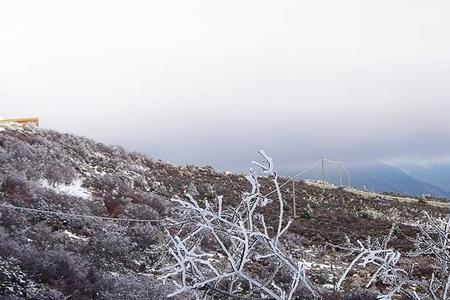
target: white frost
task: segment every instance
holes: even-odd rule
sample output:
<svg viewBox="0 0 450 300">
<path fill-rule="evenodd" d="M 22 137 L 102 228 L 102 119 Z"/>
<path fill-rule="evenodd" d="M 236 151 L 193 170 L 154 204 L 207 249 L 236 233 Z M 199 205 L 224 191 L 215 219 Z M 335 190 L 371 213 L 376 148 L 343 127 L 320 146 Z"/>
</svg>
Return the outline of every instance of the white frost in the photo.
<svg viewBox="0 0 450 300">
<path fill-rule="evenodd" d="M 86 237 L 82 237 L 75 234 L 67 230 L 65 230 L 64 233 L 65 234 L 71 239 L 86 241 L 89 239 Z"/>
<path fill-rule="evenodd" d="M 314 262 L 303 261 L 300 263 L 302 263 L 306 270 L 315 269 L 323 269 L 342 268 L 338 266 L 333 266 L 331 265 L 318 263 Z"/>
<path fill-rule="evenodd" d="M 82 187 L 82 183 L 83 183 L 81 179 L 77 179 L 72 182 L 72 183 L 67 185 L 65 184 L 61 184 L 57 183 L 53 185 L 49 183 L 46 179 L 43 179 L 39 181 L 40 185 L 46 188 L 54 190 L 56 193 L 61 194 L 77 197 L 84 199 L 89 199 L 91 198 L 91 194 L 86 188 Z"/>
</svg>

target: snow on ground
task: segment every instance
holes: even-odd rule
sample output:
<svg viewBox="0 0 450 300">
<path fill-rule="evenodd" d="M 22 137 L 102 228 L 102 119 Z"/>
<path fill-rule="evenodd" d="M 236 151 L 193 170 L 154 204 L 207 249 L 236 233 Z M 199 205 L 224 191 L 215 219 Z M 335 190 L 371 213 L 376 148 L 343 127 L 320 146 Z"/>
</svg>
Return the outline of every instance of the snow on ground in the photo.
<svg viewBox="0 0 450 300">
<path fill-rule="evenodd" d="M 418 199 L 405 196 L 397 196 L 381 194 L 379 193 L 360 190 L 352 187 L 345 187 L 344 190 L 351 193 L 362 196 L 366 198 L 380 198 L 386 200 L 392 200 L 401 202 L 414 203 L 418 201 Z M 311 180 L 307 179 L 303 181 L 309 185 L 327 189 L 335 189 L 339 187 L 325 181 L 317 180 Z M 443 207 L 445 208 L 449 207 L 449 203 L 430 200 L 427 200 L 427 204 L 439 207 Z"/>
<path fill-rule="evenodd" d="M 77 179 L 72 182 L 72 183 L 67 185 L 65 184 L 61 184 L 57 183 L 52 185 L 46 180 L 48 179 L 41 179 L 39 182 L 41 186 L 42 186 L 46 188 L 54 190 L 57 193 L 81 198 L 86 200 L 91 199 L 91 194 L 86 188 L 82 187 L 82 183 L 83 183 L 81 179 Z"/>
<path fill-rule="evenodd" d="M 89 239 L 86 237 L 82 237 L 75 234 L 67 230 L 65 230 L 64 233 L 65 234 L 71 239 L 86 241 Z"/>
<path fill-rule="evenodd" d="M 1 117 L 0 119 L 0 132 L 3 131 L 8 130 L 6 129 L 13 130 L 22 129 L 22 126 L 17 123 L 7 122 L 1 122 Z"/>
<path fill-rule="evenodd" d="M 302 261 L 301 263 L 302 263 L 306 270 L 315 269 L 315 270 L 320 269 L 334 269 L 341 268 L 343 267 L 333 265 L 317 263 L 315 262 Z"/>
</svg>

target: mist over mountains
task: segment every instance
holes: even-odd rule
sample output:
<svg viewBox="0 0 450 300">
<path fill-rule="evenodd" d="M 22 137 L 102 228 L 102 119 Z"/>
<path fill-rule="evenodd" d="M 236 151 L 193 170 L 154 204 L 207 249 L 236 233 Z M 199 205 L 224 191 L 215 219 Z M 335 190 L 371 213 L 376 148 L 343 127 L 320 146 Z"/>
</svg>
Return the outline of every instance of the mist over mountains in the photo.
<svg viewBox="0 0 450 300">
<path fill-rule="evenodd" d="M 415 196 L 430 195 L 436 197 L 450 198 L 450 165 L 438 165 L 431 167 L 422 167 L 410 164 L 411 165 L 394 166 L 383 163 L 365 163 L 363 164 L 350 164 L 347 168 L 350 174 L 350 182 L 346 172 L 342 169 L 342 184 L 346 186 L 350 183 L 352 187 L 369 191 L 378 192 L 388 192 Z M 327 163 L 325 163 L 325 180 L 336 185 L 340 185 L 340 178 L 338 166 Z M 320 165 L 300 177 L 304 179 L 320 179 L 322 178 Z M 288 174 L 292 175 L 295 173 L 291 172 Z"/>
<path fill-rule="evenodd" d="M 405 164 L 406 163 L 395 165 L 400 169 L 410 176 L 416 179 L 438 187 L 446 191 L 446 192 L 450 192 L 450 162 L 445 163 L 425 165 Z"/>
</svg>

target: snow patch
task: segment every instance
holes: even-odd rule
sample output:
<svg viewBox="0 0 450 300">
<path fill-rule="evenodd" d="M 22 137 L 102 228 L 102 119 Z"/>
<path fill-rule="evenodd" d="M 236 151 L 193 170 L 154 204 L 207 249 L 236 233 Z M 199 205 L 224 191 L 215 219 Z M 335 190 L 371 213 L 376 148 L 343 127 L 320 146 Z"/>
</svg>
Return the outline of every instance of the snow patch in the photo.
<svg viewBox="0 0 450 300">
<path fill-rule="evenodd" d="M 59 194 L 63 194 L 71 196 L 78 197 L 84 199 L 91 199 L 92 195 L 91 194 L 86 188 L 82 187 L 82 183 L 83 183 L 81 179 L 77 179 L 72 182 L 72 183 L 67 185 L 58 183 L 54 184 L 53 185 L 48 183 L 47 179 L 43 179 L 39 181 L 40 185 L 44 187 L 52 190 Z"/>
<path fill-rule="evenodd" d="M 66 229 L 63 233 L 65 234 L 71 239 L 86 241 L 89 239 L 86 237 L 82 237 L 75 234 L 67 230 Z"/>
<path fill-rule="evenodd" d="M 331 269 L 336 268 L 340 269 L 342 267 L 331 265 L 318 263 L 312 262 L 302 261 L 301 263 L 304 267 L 306 270 L 315 269 L 313 270 L 322 269 Z"/>
<path fill-rule="evenodd" d="M 1 117 L 0 119 L 0 132 L 3 131 L 8 130 L 6 129 L 13 130 L 18 130 L 22 129 L 22 125 L 21 127 L 18 123 L 8 122 L 1 122 Z"/>
</svg>

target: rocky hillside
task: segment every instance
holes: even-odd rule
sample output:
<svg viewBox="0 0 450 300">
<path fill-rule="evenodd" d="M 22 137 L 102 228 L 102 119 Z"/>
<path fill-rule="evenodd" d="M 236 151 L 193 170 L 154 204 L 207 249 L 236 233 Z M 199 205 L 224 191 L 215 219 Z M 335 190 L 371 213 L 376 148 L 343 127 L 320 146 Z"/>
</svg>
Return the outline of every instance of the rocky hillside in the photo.
<svg viewBox="0 0 450 300">
<path fill-rule="evenodd" d="M 183 197 L 187 192 L 198 199 L 214 201 L 217 195 L 224 195 L 224 204 L 229 206 L 239 202 L 243 192 L 251 188 L 244 176 L 217 172 L 210 167 L 176 166 L 136 153 L 129 153 L 119 147 L 104 145 L 88 139 L 54 131 L 1 125 L 0 135 L 0 295 L 5 299 L 162 299 L 171 289 L 170 285 L 163 285 L 156 279 L 163 255 L 167 251 L 163 223 L 168 217 L 177 218 L 176 212 L 170 198 L 176 195 Z M 307 263 L 309 274 L 314 282 L 330 290 L 347 262 L 330 244 L 340 245 L 346 236 L 353 240 L 386 235 L 394 222 L 400 225 L 392 246 L 408 251 L 412 246 L 410 239 L 417 233 L 414 223 L 422 218 L 422 211 L 426 210 L 434 216 L 442 217 L 447 213 L 446 204 L 431 201 L 401 201 L 339 189 L 326 189 L 302 182 L 295 182 L 298 215 L 283 241 L 285 249 L 295 258 Z M 287 184 L 281 189 L 286 201 L 286 214 L 291 215 L 292 184 Z M 349 293 L 329 297 L 355 297 L 349 295 L 363 287 L 356 273 L 354 282 L 345 287 Z M 276 207 L 269 207 L 269 223 L 277 219 Z M 271 191 L 268 180 L 262 180 L 262 192 Z M 375 296 L 366 296 L 369 300 Z"/>
</svg>

